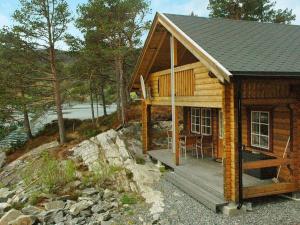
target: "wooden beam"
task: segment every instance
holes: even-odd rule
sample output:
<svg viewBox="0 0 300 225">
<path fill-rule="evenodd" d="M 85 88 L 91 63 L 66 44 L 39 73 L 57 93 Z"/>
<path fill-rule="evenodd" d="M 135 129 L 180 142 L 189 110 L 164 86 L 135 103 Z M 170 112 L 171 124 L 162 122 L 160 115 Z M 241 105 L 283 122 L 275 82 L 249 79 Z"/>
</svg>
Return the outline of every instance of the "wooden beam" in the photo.
<svg viewBox="0 0 300 225">
<path fill-rule="evenodd" d="M 150 132 L 151 126 L 151 105 L 147 104 L 147 103 L 144 99 L 142 102 L 142 135 L 143 153 L 145 154 L 150 150 L 151 140 L 151 136 Z"/>
<path fill-rule="evenodd" d="M 236 88 L 234 83 L 228 83 L 230 84 L 225 84 L 224 89 L 223 111 L 224 117 L 224 128 L 225 132 L 223 140 L 224 142 L 224 151 L 225 155 L 224 172 L 224 198 L 229 201 L 237 202 L 239 198 L 238 193 L 239 195 L 239 182 L 238 161 L 238 157 L 237 134 L 237 109 L 235 97 L 236 95 Z"/>
<path fill-rule="evenodd" d="M 180 139 L 179 130 L 179 108 L 178 105 L 175 109 L 175 146 L 176 144 L 175 149 L 176 147 L 175 154 L 175 164 L 178 166 L 180 163 L 180 148 L 179 143 Z"/>
<path fill-rule="evenodd" d="M 261 160 L 249 162 L 244 162 L 243 164 L 243 168 L 244 170 L 253 169 L 265 168 L 272 167 L 277 167 L 281 165 L 288 165 L 292 163 L 292 159 L 287 159 L 279 158 L 279 159 Z"/>
<path fill-rule="evenodd" d="M 174 50 L 174 66 L 176 67 L 178 64 L 178 41 L 174 38 L 173 46 Z"/>
<path fill-rule="evenodd" d="M 156 51 L 153 56 L 148 66 L 148 69 L 147 69 L 145 74 L 143 75 L 146 77 L 146 81 L 148 79 L 148 75 L 153 65 L 158 54 L 165 39 L 167 35 L 167 32 L 165 32 L 162 34 L 162 38 L 161 38 L 156 50 Z"/>
<path fill-rule="evenodd" d="M 181 42 L 182 45 L 186 48 L 210 70 L 215 74 L 222 83 L 226 80 L 229 81 L 232 75 L 227 69 L 211 56 L 203 49 L 189 37 L 165 16 L 163 14 L 159 14 L 158 19 L 159 23 L 163 25 L 177 40 Z"/>
<path fill-rule="evenodd" d="M 283 105 L 296 103 L 297 101 L 297 99 L 293 98 L 259 98 L 253 98 L 249 99 L 243 99 L 243 105 L 276 105 L 276 106 L 281 104 Z"/>
<path fill-rule="evenodd" d="M 265 196 L 274 195 L 292 192 L 296 190 L 297 190 L 296 186 L 294 183 L 284 182 L 282 183 L 277 183 L 267 184 L 256 186 L 244 187 L 243 190 L 243 197 L 246 198 L 251 198 Z"/>
</svg>

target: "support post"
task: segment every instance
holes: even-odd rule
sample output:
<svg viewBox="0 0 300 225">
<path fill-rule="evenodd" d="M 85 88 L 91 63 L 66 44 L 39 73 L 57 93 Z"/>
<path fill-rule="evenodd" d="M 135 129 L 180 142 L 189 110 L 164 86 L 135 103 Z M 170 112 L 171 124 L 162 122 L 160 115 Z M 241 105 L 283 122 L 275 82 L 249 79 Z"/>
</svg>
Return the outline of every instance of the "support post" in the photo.
<svg viewBox="0 0 300 225">
<path fill-rule="evenodd" d="M 176 157 L 174 158 L 177 158 L 176 145 L 176 119 L 175 100 L 175 82 L 174 61 L 174 38 L 172 34 L 170 37 L 170 53 L 171 63 L 170 61 L 171 67 L 171 100 L 172 118 L 172 152 L 175 153 Z M 177 160 L 175 160 L 176 162 L 177 165 Z"/>
<path fill-rule="evenodd" d="M 300 192 L 300 101 L 297 103 L 292 105 L 291 108 L 293 113 L 292 114 L 293 119 L 292 120 L 292 135 L 291 139 L 292 143 L 291 144 L 292 148 L 292 152 L 291 156 L 293 160 L 293 164 L 292 168 L 293 174 L 293 179 L 296 184 L 297 187 L 299 192 Z"/>
<path fill-rule="evenodd" d="M 180 163 L 180 148 L 179 143 L 180 139 L 179 130 L 179 108 L 180 107 L 176 106 L 175 111 L 175 164 L 178 166 Z"/>
<path fill-rule="evenodd" d="M 225 90 L 224 91 L 223 109 L 224 115 L 224 124 L 225 132 L 223 141 L 224 141 L 225 162 L 224 165 L 224 198 L 229 201 L 237 203 L 239 199 L 239 180 L 238 157 L 238 140 L 237 117 L 236 92 L 236 87 L 234 83 L 229 83 L 224 85 Z"/>
<path fill-rule="evenodd" d="M 145 154 L 150 150 L 151 136 L 150 132 L 151 126 L 151 105 L 149 104 L 144 100 L 142 102 L 142 135 L 143 153 Z"/>
</svg>

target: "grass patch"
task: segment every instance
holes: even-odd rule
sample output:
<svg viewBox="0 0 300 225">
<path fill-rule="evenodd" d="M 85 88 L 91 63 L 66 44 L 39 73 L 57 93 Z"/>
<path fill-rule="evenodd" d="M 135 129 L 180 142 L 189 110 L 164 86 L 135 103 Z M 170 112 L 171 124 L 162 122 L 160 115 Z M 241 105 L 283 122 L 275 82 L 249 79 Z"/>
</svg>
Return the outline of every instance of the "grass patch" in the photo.
<svg viewBox="0 0 300 225">
<path fill-rule="evenodd" d="M 76 176 L 76 167 L 73 161 L 69 160 L 63 161 L 57 161 L 54 157 L 50 156 L 48 152 L 45 152 L 40 158 L 36 160 L 31 161 L 22 172 L 21 176 L 27 186 L 38 187 L 42 192 L 47 193 L 56 193 L 63 187 L 68 183 L 75 180 Z"/>
<path fill-rule="evenodd" d="M 164 173 L 168 170 L 164 167 L 166 166 L 163 166 L 159 167 L 159 169 L 161 173 Z"/>
<path fill-rule="evenodd" d="M 126 204 L 131 205 L 136 204 L 138 201 L 138 199 L 135 195 L 131 194 L 124 194 L 121 198 L 120 200 L 122 204 Z"/>
</svg>

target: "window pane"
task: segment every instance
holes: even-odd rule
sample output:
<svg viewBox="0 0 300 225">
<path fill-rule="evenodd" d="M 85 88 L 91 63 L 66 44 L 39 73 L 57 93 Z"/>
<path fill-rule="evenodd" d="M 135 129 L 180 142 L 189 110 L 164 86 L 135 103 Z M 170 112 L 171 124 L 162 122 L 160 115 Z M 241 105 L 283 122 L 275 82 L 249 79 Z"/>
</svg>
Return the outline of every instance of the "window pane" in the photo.
<svg viewBox="0 0 300 225">
<path fill-rule="evenodd" d="M 269 113 L 265 112 L 261 112 L 260 117 L 260 122 L 263 123 L 268 124 L 269 118 Z"/>
<path fill-rule="evenodd" d="M 256 135 L 252 134 L 252 139 L 251 137 L 252 143 L 252 145 L 259 146 L 259 135 Z"/>
<path fill-rule="evenodd" d="M 257 134 L 259 134 L 259 124 L 257 123 L 252 123 L 252 133 Z"/>
<path fill-rule="evenodd" d="M 260 133 L 262 135 L 264 135 L 268 136 L 269 132 L 269 126 L 267 125 L 262 124 L 260 127 L 261 128 Z"/>
<path fill-rule="evenodd" d="M 251 116 L 252 118 L 251 117 L 252 121 L 252 122 L 256 122 L 259 123 L 259 112 L 252 112 Z"/>
<path fill-rule="evenodd" d="M 268 137 L 266 136 L 260 136 L 260 146 L 264 148 L 268 148 Z"/>
</svg>

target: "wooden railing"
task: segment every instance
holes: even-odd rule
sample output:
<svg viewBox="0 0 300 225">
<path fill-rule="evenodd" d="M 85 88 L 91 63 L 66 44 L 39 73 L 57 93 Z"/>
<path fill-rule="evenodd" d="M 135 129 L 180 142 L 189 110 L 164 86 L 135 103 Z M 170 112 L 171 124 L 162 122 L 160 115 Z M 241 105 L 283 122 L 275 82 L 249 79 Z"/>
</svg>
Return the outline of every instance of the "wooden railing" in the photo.
<svg viewBox="0 0 300 225">
<path fill-rule="evenodd" d="M 195 78 L 193 71 L 193 69 L 188 69 L 190 70 L 186 70 L 175 72 L 175 95 L 178 96 L 194 96 Z M 164 74 L 159 76 L 158 79 L 158 91 L 159 97 L 167 97 L 171 95 L 171 88 L 170 86 L 171 82 L 170 77 L 171 77 L 169 73 L 168 74 Z"/>
</svg>

